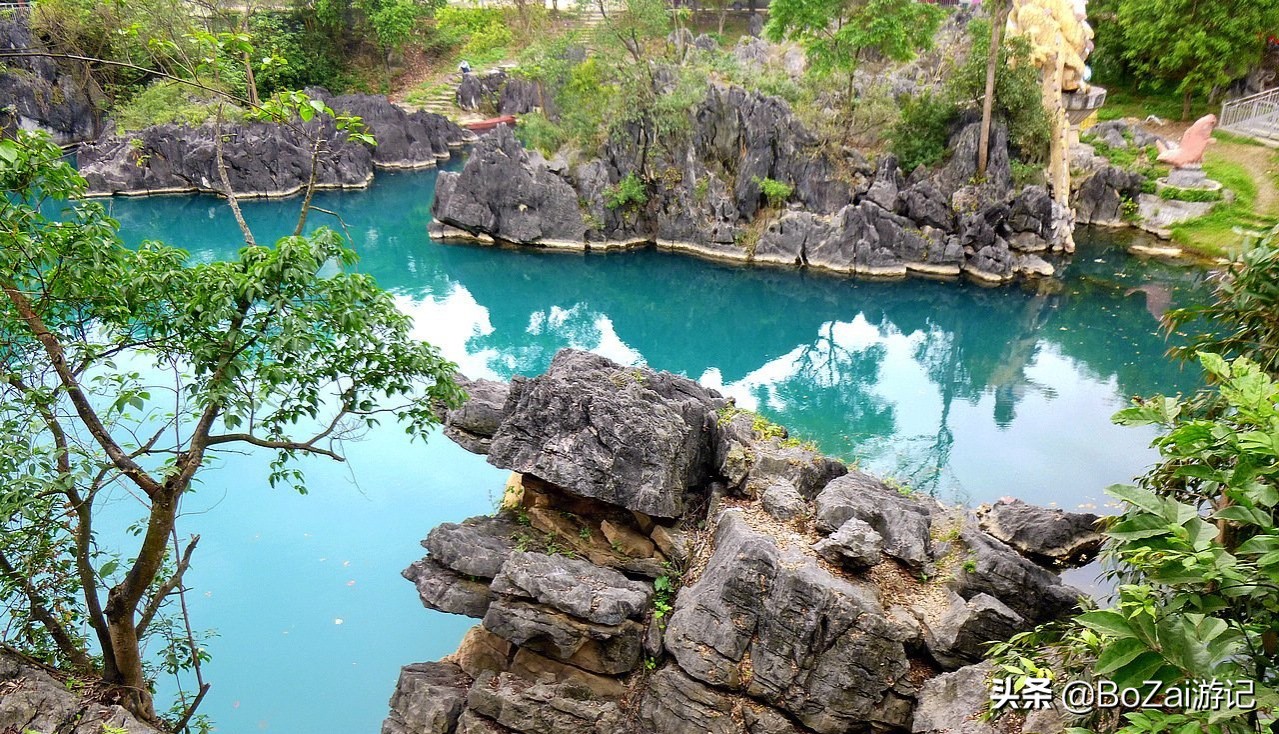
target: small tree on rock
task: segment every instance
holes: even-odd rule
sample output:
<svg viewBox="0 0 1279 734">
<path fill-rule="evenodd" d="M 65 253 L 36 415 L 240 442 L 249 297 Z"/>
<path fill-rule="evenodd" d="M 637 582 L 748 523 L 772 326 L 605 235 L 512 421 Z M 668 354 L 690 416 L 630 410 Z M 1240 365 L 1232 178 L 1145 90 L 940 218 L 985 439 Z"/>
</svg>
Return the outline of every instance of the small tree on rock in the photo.
<svg viewBox="0 0 1279 734">
<path fill-rule="evenodd" d="M 119 240 L 117 226 L 97 203 L 76 201 L 56 218 L 45 215 L 57 201 L 73 202 L 85 192 L 85 183 L 46 136 L 25 133 L 0 143 L 0 383 L 0 600 L 10 617 L 0 639 L 53 662 L 101 676 L 124 706 L 145 718 L 156 720 L 143 658 L 144 641 L 155 631 L 161 609 L 182 583 L 198 536 L 179 551 L 176 523 L 183 499 L 202 469 L 221 452 L 257 448 L 276 452 L 268 481 L 304 489 L 304 477 L 294 461 L 309 455 L 341 461 L 341 440 L 387 416 L 402 421 L 411 434 L 423 437 L 436 422 L 431 402 L 458 403 L 452 366 L 433 347 L 410 338 L 410 321 L 369 276 L 353 272 L 356 256 L 331 229 L 283 237 L 273 247 L 249 245 L 229 262 L 192 263 L 184 251 L 152 241 L 132 250 Z M 96 535 L 97 512 L 113 493 L 129 492 L 143 505 L 136 548 L 114 553 Z"/>
</svg>

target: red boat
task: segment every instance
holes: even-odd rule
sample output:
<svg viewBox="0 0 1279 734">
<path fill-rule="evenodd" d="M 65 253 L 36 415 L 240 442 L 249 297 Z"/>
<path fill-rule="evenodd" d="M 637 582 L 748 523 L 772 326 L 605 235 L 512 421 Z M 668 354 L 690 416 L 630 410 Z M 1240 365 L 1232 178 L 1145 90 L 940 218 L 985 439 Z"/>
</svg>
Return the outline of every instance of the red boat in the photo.
<svg viewBox="0 0 1279 734">
<path fill-rule="evenodd" d="M 502 124 L 513 126 L 515 125 L 516 119 L 514 115 L 506 115 L 498 117 L 465 124 L 465 128 L 475 132 L 486 132 Z"/>
</svg>

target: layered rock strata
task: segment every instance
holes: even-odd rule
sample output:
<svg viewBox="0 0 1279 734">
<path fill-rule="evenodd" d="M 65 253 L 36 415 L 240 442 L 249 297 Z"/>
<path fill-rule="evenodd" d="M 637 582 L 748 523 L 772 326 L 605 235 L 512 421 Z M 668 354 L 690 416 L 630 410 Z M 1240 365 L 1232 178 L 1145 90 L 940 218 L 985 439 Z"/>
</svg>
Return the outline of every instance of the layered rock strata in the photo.
<svg viewBox="0 0 1279 734">
<path fill-rule="evenodd" d="M 331 96 L 323 89 L 310 89 L 311 96 L 326 101 L 336 112 L 361 116 L 378 143 L 372 147 L 348 140 L 331 119 L 318 117 L 307 123 L 239 123 L 222 125 L 223 154 L 231 189 L 239 196 L 288 196 L 302 190 L 313 177 L 319 188 L 353 188 L 368 185 L 376 169 L 432 168 L 475 137 L 442 116 L 423 112 L 407 113 L 380 96 L 364 95 Z M 216 125 L 182 126 L 169 124 L 150 127 L 133 133 L 109 135 L 79 148 L 78 163 L 91 195 L 221 192 L 224 187 L 217 166 Z M 313 156 L 317 139 L 323 152 Z"/>
<path fill-rule="evenodd" d="M 953 277 L 964 271 L 985 282 L 1003 282 L 1021 275 L 1050 275 L 1055 268 L 1040 255 L 1068 244 L 1069 217 L 1041 186 L 1013 190 L 1006 130 L 996 128 L 988 177 L 976 186 L 977 124 L 962 125 L 952 140 L 950 161 L 932 176 L 921 170 L 906 177 L 890 155 L 873 167 L 855 151 L 824 147 L 804 128 L 784 101 L 738 88 L 711 85 L 704 100 L 690 114 L 690 130 L 685 141 L 653 146 L 638 129 L 611 137 L 599 157 L 573 163 L 524 149 L 509 129 L 499 129 L 479 142 L 462 171 L 440 174 L 433 211 L 435 235 L 533 246 L 603 251 L 653 243 L 659 247 L 729 261 L 820 269 L 846 275 L 901 276 L 910 273 Z M 619 183 L 641 169 L 662 172 L 658 179 L 647 183 L 643 201 L 618 202 Z M 785 204 L 769 200 L 763 187 L 767 179 L 792 189 Z"/>
<path fill-rule="evenodd" d="M 1090 518 L 1069 517 L 1042 539 L 1024 531 L 1020 506 L 978 515 L 909 494 L 794 441 L 716 393 L 678 376 L 620 365 L 588 353 L 564 350 L 541 377 L 501 383 L 468 382 L 474 401 L 444 415 L 447 434 L 514 474 L 499 514 L 435 527 L 423 542 L 429 554 L 405 571 L 426 607 L 479 619 L 452 656 L 403 668 L 383 734 L 650 732 L 665 734 L 832 734 L 912 731 L 922 695 L 937 675 L 979 663 L 986 644 L 1074 610 L 1080 594 L 1034 561 L 1080 545 L 1070 533 L 1091 534 Z M 932 697 L 926 717 L 954 703 Z M 983 529 L 983 522 L 1011 540 L 1012 546 Z"/>
</svg>

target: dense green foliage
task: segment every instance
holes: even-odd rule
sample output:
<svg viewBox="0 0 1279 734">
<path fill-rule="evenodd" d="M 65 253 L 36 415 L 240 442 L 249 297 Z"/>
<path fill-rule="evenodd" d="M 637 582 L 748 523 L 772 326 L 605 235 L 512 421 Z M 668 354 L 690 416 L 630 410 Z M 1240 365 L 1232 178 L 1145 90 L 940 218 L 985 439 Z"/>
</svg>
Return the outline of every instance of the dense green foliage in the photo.
<svg viewBox="0 0 1279 734">
<path fill-rule="evenodd" d="M 980 110 L 985 90 L 986 62 L 990 45 L 990 26 L 986 20 L 974 20 L 969 26 L 970 50 L 957 67 L 947 74 L 943 89 L 937 95 L 926 92 L 902 103 L 902 116 L 890 135 L 894 152 L 902 162 L 903 170 L 911 170 L 916 165 L 929 165 L 939 162 L 944 154 L 953 125 L 968 114 Z M 1049 119 L 1043 107 L 1041 87 L 1037 70 L 1029 61 L 1030 50 L 1025 38 L 1008 38 L 1001 44 L 996 78 L 995 115 L 1008 125 L 1010 143 L 1017 158 L 1026 163 L 1041 163 L 1046 159 L 1051 131 Z"/>
<path fill-rule="evenodd" d="M 264 98 L 281 90 L 298 90 L 310 86 L 337 87 L 340 80 L 342 61 L 325 34 L 309 31 L 298 12 L 257 11 L 249 18 L 249 31 L 258 57 L 274 59 L 274 63 L 254 69 L 259 93 Z"/>
<path fill-rule="evenodd" d="M 411 39 L 420 22 L 446 4 L 440 0 L 421 2 L 414 0 L 298 0 L 296 8 L 303 12 L 309 12 L 340 49 L 360 43 L 373 43 L 384 52 L 398 51 Z"/>
<path fill-rule="evenodd" d="M 765 198 L 770 207 L 780 207 L 794 194 L 794 186 L 767 177 L 761 178 L 757 177 L 752 180 L 759 188 L 761 193 Z"/>
<path fill-rule="evenodd" d="M 1083 731 L 1161 734 L 1168 732 L 1227 734 L 1270 731 L 1276 703 L 1276 666 L 1279 662 L 1279 422 L 1279 334 L 1273 316 L 1279 309 L 1279 233 L 1278 229 L 1224 273 L 1212 305 L 1172 313 L 1173 328 L 1194 324 L 1210 327 L 1178 353 L 1196 356 L 1214 388 L 1187 399 L 1159 396 L 1138 399 L 1114 418 L 1123 425 L 1158 426 L 1162 434 L 1154 441 L 1162 460 L 1135 486 L 1114 486 L 1108 491 L 1123 503 L 1123 513 L 1108 524 L 1106 552 L 1119 582 L 1116 601 L 1107 608 L 1085 612 L 1074 619 L 1017 636 L 992 650 L 1007 670 L 1038 675 L 1055 670 L 1063 679 L 1096 678 L 1114 681 L 1119 688 L 1147 688 L 1146 680 L 1175 685 L 1212 678 L 1248 693 L 1240 706 L 1169 706 L 1162 710 L 1129 707 L 1096 711 L 1080 722 Z"/>
<path fill-rule="evenodd" d="M 846 81 L 848 102 L 852 101 L 853 74 L 864 57 L 873 56 L 897 62 L 910 60 L 918 51 L 931 47 L 934 36 L 945 13 L 938 5 L 910 0 L 772 0 L 766 33 L 774 42 L 786 39 L 799 41 L 805 49 L 812 71 L 819 76 L 841 75 Z"/>
<path fill-rule="evenodd" d="M 1140 89 L 1175 92 L 1183 97 L 1183 118 L 1187 117 L 1192 98 L 1214 98 L 1218 91 L 1249 72 L 1261 59 L 1267 35 L 1279 28 L 1279 5 L 1269 0 L 1235 0 L 1205 3 L 1188 0 L 1097 0 L 1089 6 L 1090 14 L 1099 21 L 1095 22 L 1097 51 L 1092 61 L 1107 80 L 1132 79 Z"/>
<path fill-rule="evenodd" d="M 1274 317 L 1279 311 L 1279 229 L 1265 240 L 1246 250 L 1217 276 L 1213 300 L 1205 305 L 1180 309 L 1169 313 L 1170 329 L 1195 331 L 1187 345 L 1173 350 L 1176 355 L 1186 357 L 1197 352 L 1211 351 L 1229 358 L 1245 357 L 1255 362 L 1270 375 L 1279 375 L 1279 321 Z"/>
<path fill-rule="evenodd" d="M 118 226 L 98 203 L 81 201 L 86 184 L 47 136 L 24 133 L 0 143 L 0 356 L 5 374 L 0 389 L 0 598 L 8 616 L 0 641 L 85 675 L 99 675 L 124 705 L 144 716 L 152 716 L 151 684 L 159 672 L 177 672 L 208 656 L 196 639 L 163 620 L 199 538 L 189 540 L 180 551 L 177 523 L 183 498 L 197 480 L 201 469 L 224 451 L 274 451 L 268 483 L 306 488 L 297 460 L 311 455 L 340 460 L 341 443 L 384 418 L 395 418 L 423 439 L 437 422 L 432 403 L 456 404 L 461 395 L 452 378 L 455 369 L 430 346 L 410 338 L 410 321 L 369 276 L 353 272 L 356 256 L 331 229 L 287 236 L 270 246 L 250 245 L 226 262 L 190 262 L 186 252 L 154 241 L 131 250 L 118 239 Z M 141 510 L 131 541 L 97 536 L 95 520 L 102 505 L 128 497 Z M 158 668 L 142 653 L 149 640 L 161 648 Z"/>
<path fill-rule="evenodd" d="M 909 172 L 920 166 L 931 166 L 941 161 L 946 152 L 950 127 L 957 115 L 957 106 L 927 92 L 906 99 L 902 104 L 900 118 L 890 134 L 892 149 L 903 171 Z"/>
<path fill-rule="evenodd" d="M 642 179 L 632 171 L 605 192 L 605 205 L 610 209 L 623 209 L 642 206 L 648 201 L 647 188 Z"/>
</svg>

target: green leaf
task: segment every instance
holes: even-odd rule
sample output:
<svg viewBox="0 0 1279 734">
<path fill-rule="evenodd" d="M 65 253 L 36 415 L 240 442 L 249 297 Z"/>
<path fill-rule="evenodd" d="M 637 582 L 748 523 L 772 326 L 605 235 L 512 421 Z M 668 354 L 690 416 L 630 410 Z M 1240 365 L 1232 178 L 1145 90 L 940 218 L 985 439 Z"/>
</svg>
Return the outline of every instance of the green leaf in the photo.
<svg viewBox="0 0 1279 734">
<path fill-rule="evenodd" d="M 1076 621 L 1083 625 L 1100 633 L 1121 639 L 1134 637 L 1135 634 L 1127 618 L 1117 612 L 1105 610 L 1100 610 L 1086 613 L 1076 617 Z"/>
<path fill-rule="evenodd" d="M 1097 660 L 1095 667 L 1095 674 L 1103 676 L 1129 663 L 1142 654 L 1151 650 L 1140 640 L 1133 638 L 1125 638 L 1105 647 Z"/>
<path fill-rule="evenodd" d="M 1206 371 L 1212 375 L 1221 378 L 1229 378 L 1231 373 L 1230 367 L 1226 362 L 1224 358 L 1217 354 L 1210 352 L 1200 352 L 1198 355 L 1200 362 Z"/>
</svg>

